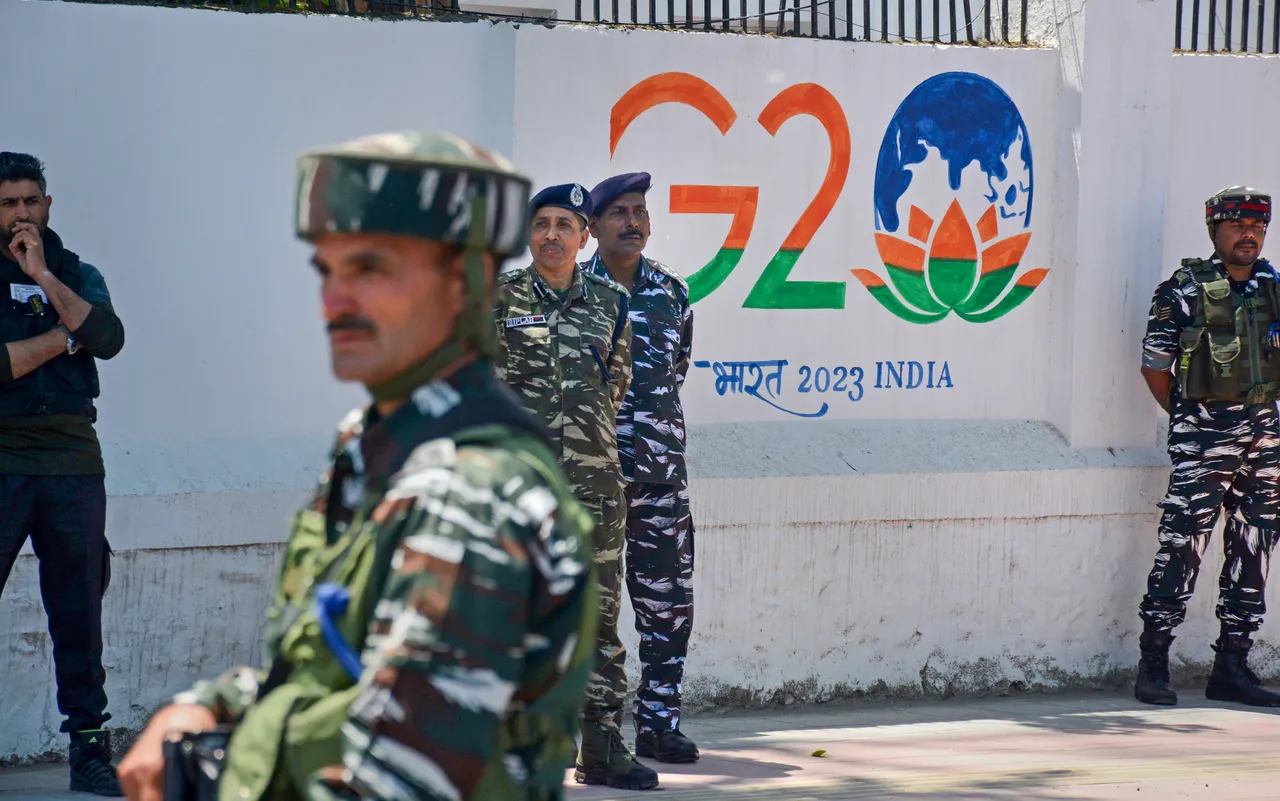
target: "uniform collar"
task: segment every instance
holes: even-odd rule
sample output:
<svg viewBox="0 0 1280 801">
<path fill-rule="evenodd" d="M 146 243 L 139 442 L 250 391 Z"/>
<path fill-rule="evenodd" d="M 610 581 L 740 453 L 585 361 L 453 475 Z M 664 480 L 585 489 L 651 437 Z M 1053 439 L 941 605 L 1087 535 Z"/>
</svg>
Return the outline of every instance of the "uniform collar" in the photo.
<svg viewBox="0 0 1280 801">
<path fill-rule="evenodd" d="M 1251 275 L 1246 281 L 1258 279 L 1260 277 L 1277 278 L 1276 272 L 1274 268 L 1266 259 L 1259 258 L 1253 263 Z M 1225 264 L 1216 252 L 1208 260 L 1222 276 L 1232 280 Z"/>
<path fill-rule="evenodd" d="M 633 295 L 635 290 L 648 283 L 657 284 L 661 283 L 660 273 L 645 256 L 641 254 L 635 282 L 632 293 Z M 602 277 L 611 278 L 609 271 L 597 249 L 589 264 L 594 273 Z"/>
<path fill-rule="evenodd" d="M 543 300 L 559 297 L 557 291 L 548 284 L 534 264 L 530 264 L 527 269 L 533 291 Z M 585 298 L 585 284 L 581 267 L 575 264 L 571 283 L 565 296 L 566 300 Z"/>
<path fill-rule="evenodd" d="M 466 398 L 485 392 L 493 383 L 493 369 L 491 361 L 480 359 L 464 366 L 446 378 L 432 380 L 416 388 L 407 400 L 386 417 L 382 417 L 373 403 L 366 407 L 360 440 L 360 449 L 364 464 L 372 475 L 385 475 L 400 444 L 417 441 L 415 434 L 424 424 L 442 417 L 464 402 Z"/>
</svg>

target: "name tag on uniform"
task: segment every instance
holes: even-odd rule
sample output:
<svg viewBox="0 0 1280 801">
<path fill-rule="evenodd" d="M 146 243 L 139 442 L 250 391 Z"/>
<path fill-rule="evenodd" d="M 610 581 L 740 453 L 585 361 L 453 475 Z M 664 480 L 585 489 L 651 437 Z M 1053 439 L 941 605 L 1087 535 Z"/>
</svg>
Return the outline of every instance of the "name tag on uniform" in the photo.
<svg viewBox="0 0 1280 801">
<path fill-rule="evenodd" d="M 24 303 L 34 296 L 39 296 L 46 303 L 48 303 L 48 298 L 43 289 L 37 285 L 11 284 L 11 298 L 20 303 Z"/>
<path fill-rule="evenodd" d="M 511 328 L 524 327 L 535 325 L 545 325 L 547 322 L 547 318 L 544 314 L 505 319 L 505 328 Z"/>
</svg>

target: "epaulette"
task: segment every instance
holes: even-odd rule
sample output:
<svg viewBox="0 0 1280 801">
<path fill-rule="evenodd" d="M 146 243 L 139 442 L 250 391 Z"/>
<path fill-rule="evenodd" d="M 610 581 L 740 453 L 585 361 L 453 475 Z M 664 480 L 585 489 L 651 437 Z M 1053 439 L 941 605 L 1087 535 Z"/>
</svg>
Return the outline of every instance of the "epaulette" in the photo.
<svg viewBox="0 0 1280 801">
<path fill-rule="evenodd" d="M 1181 266 L 1179 271 L 1182 275 L 1179 281 L 1191 280 L 1198 284 L 1217 280 L 1219 276 L 1218 270 L 1214 267 L 1212 262 L 1201 258 L 1187 258 L 1181 260 Z"/>
<path fill-rule="evenodd" d="M 652 259 L 646 259 L 648 263 L 660 272 L 674 280 L 684 291 L 687 297 L 689 289 L 687 282 L 683 276 L 670 267 L 662 263 Z"/>
<path fill-rule="evenodd" d="M 496 282 L 500 284 L 505 284 L 514 282 L 519 280 L 526 274 L 526 268 L 519 268 L 500 273 L 497 277 Z"/>
</svg>

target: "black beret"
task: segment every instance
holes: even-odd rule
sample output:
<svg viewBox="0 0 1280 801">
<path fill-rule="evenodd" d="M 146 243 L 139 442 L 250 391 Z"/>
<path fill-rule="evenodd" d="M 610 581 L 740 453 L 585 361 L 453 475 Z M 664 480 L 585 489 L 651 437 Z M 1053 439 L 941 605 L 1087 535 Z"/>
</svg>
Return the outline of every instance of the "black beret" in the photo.
<svg viewBox="0 0 1280 801">
<path fill-rule="evenodd" d="M 557 207 L 571 211 L 586 219 L 591 218 L 593 207 L 593 196 L 578 183 L 551 186 L 542 190 L 535 195 L 530 204 L 531 215 L 541 208 L 546 207 Z"/>
<path fill-rule="evenodd" d="M 646 194 L 651 186 L 651 176 L 646 171 L 619 175 L 608 178 L 598 184 L 591 192 L 596 210 L 601 213 L 620 196 L 630 193 Z"/>
</svg>

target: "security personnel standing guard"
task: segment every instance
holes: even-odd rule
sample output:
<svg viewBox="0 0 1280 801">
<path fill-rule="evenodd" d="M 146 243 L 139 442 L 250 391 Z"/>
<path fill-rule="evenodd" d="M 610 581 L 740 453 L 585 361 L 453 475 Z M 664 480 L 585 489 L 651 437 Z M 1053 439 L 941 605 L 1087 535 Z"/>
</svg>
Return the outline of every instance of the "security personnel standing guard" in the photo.
<svg viewBox="0 0 1280 801">
<path fill-rule="evenodd" d="M 1226 188 L 1206 202 L 1206 217 L 1215 252 L 1209 260 L 1187 259 L 1155 292 L 1144 344 L 1143 375 L 1156 399 L 1170 415 L 1169 450 L 1173 465 L 1159 532 L 1160 546 L 1141 607 L 1144 627 L 1135 696 L 1142 702 L 1172 706 L 1178 699 L 1170 683 L 1168 661 L 1173 629 L 1184 620 L 1207 542 L 1221 510 L 1225 510 L 1224 553 L 1217 613 L 1221 626 L 1213 669 L 1206 691 L 1207 698 L 1266 707 L 1280 706 L 1280 695 L 1265 690 L 1247 663 L 1252 634 L 1260 627 L 1265 609 L 1265 581 L 1280 519 L 1280 431 L 1276 402 L 1280 392 L 1280 287 L 1274 267 L 1259 257 L 1271 211 L 1271 198 L 1247 187 Z"/>
<path fill-rule="evenodd" d="M 600 245 L 589 264 L 590 271 L 613 278 L 631 292 L 633 381 L 617 420 L 619 448 L 627 489 L 628 509 L 626 547 L 627 582 L 640 638 L 641 678 L 633 707 L 637 755 L 673 764 L 698 760 L 698 747 L 679 731 L 681 684 L 693 617 L 694 529 L 690 510 L 685 457 L 685 424 L 679 393 L 689 366 L 692 336 L 692 312 L 687 285 L 680 275 L 663 264 L 641 255 L 651 231 L 645 196 L 652 183 L 648 173 L 631 173 L 608 178 L 592 190 L 595 208 L 590 231 Z"/>
<path fill-rule="evenodd" d="M 573 499 L 539 426 L 493 376 L 492 283 L 503 259 L 521 252 L 529 185 L 503 158 L 450 135 L 402 133 L 373 136 L 302 156 L 299 167 L 296 232 L 314 244 L 335 375 L 366 384 L 374 402 L 345 419 L 316 497 L 296 518 L 267 627 L 268 670 L 237 669 L 180 696 L 154 718 L 119 769 L 130 799 L 159 799 L 164 733 L 234 725 L 218 787 L 220 799 L 560 799 L 591 662 L 596 613 L 588 515 Z"/>
<path fill-rule="evenodd" d="M 560 463 L 576 497 L 591 513 L 595 521 L 594 558 L 600 590 L 595 671 L 587 690 L 582 729 L 582 743 L 575 773 L 576 781 L 628 789 L 648 789 L 657 785 L 657 773 L 632 758 L 623 741 L 618 720 L 625 691 L 625 651 L 617 632 L 621 585 L 621 558 L 626 522 L 622 475 L 618 457 L 615 418 L 631 383 L 631 337 L 627 292 L 612 280 L 578 269 L 575 257 L 586 243 L 593 198 L 579 184 L 566 184 L 543 189 L 531 202 L 530 246 L 534 264 L 499 277 L 495 313 L 499 342 L 497 374 L 517 392 L 527 410 L 543 423 L 558 448 Z"/>
</svg>

